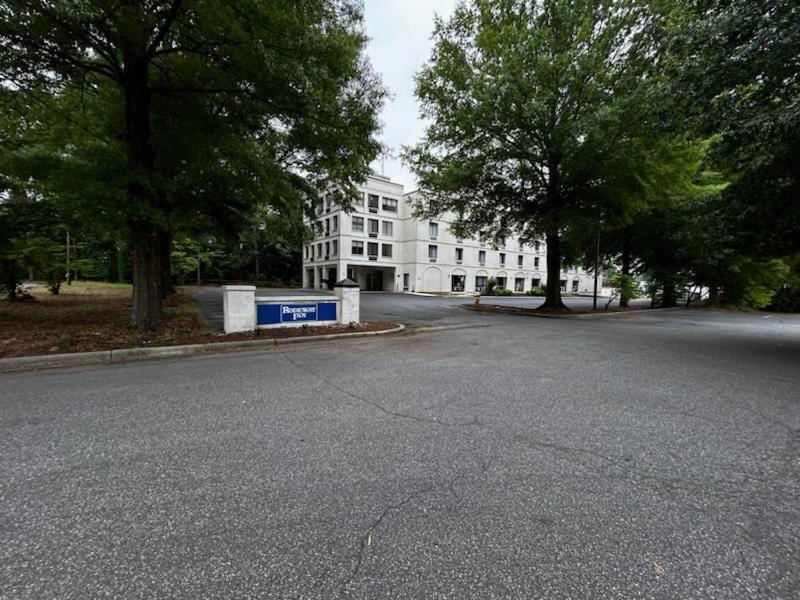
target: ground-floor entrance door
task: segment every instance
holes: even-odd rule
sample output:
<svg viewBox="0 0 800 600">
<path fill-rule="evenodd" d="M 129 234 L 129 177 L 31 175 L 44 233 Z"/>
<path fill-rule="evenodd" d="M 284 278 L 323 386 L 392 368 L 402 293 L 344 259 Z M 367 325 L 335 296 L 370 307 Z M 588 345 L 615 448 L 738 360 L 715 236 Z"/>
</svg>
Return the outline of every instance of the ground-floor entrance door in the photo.
<svg viewBox="0 0 800 600">
<path fill-rule="evenodd" d="M 369 291 L 383 291 L 383 271 L 369 271 L 366 276 L 367 284 L 366 289 Z"/>
<path fill-rule="evenodd" d="M 466 275 L 451 275 L 451 292 L 464 292 L 465 288 L 465 283 Z"/>
<path fill-rule="evenodd" d="M 333 289 L 334 284 L 338 281 L 337 274 L 337 267 L 328 267 L 328 289 Z"/>
</svg>

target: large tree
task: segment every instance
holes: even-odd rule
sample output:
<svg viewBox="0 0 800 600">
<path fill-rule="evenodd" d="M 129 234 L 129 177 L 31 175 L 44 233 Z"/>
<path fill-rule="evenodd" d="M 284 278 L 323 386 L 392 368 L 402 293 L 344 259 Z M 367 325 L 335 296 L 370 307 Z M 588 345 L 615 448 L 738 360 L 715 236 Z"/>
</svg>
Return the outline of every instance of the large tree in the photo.
<svg viewBox="0 0 800 600">
<path fill-rule="evenodd" d="M 430 215 L 449 210 L 460 216 L 457 225 L 465 234 L 487 229 L 497 240 L 514 231 L 526 239 L 544 237 L 547 245 L 547 296 L 544 308 L 562 310 L 559 281 L 562 262 L 561 236 L 572 222 L 612 218 L 627 208 L 624 197 L 610 192 L 621 180 L 636 177 L 638 143 L 656 102 L 653 80 L 660 22 L 648 2 L 633 0 L 473 0 L 459 6 L 448 22 L 436 21 L 433 57 L 418 76 L 417 89 L 423 116 L 430 120 L 423 142 L 404 154 L 418 177 L 424 203 L 417 210 Z"/>
<path fill-rule="evenodd" d="M 726 209 L 717 211 L 717 217 L 734 240 L 737 252 L 764 257 L 782 256 L 800 251 L 800 49 L 800 7 L 796 0 L 682 0 L 676 3 L 684 9 L 682 18 L 677 20 L 668 56 L 672 70 L 671 87 L 666 93 L 681 106 L 675 113 L 686 118 L 685 124 L 691 132 L 714 137 L 709 160 L 733 182 L 722 194 Z"/>
<path fill-rule="evenodd" d="M 105 109 L 99 129 L 115 131 L 119 147 L 114 147 L 114 135 L 105 135 L 109 171 L 101 158 L 92 164 L 88 153 L 72 158 L 97 180 L 125 181 L 121 200 L 100 208 L 125 224 L 132 253 L 134 291 L 133 322 L 142 329 L 160 323 L 163 274 L 168 271 L 169 241 L 174 220 L 200 212 L 211 219 L 235 217 L 247 203 L 300 201 L 331 184 L 352 194 L 379 148 L 373 137 L 384 92 L 365 60 L 360 8 L 348 0 L 311 0 L 289 3 L 276 0 L 106 0 L 92 3 L 7 0 L 0 2 L 0 79 L 8 90 L 36 98 L 77 99 L 73 121 L 95 117 L 80 110 L 89 94 L 101 97 Z M 118 154 L 125 158 L 120 170 L 114 159 Z"/>
</svg>

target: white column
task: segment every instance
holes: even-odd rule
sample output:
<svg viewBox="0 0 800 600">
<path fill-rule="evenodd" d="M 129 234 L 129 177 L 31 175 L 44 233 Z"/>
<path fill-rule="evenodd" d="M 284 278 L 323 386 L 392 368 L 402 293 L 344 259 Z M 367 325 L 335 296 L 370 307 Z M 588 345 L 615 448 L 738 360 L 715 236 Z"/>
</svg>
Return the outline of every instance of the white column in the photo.
<svg viewBox="0 0 800 600">
<path fill-rule="evenodd" d="M 250 331 L 254 331 L 256 327 L 256 321 L 255 286 L 243 285 L 224 285 L 223 293 L 224 331 L 228 333 Z"/>
<path fill-rule="evenodd" d="M 335 292 L 340 301 L 340 308 L 339 323 L 346 324 L 352 323 L 356 324 L 360 323 L 360 289 L 357 283 L 349 279 L 345 278 L 334 285 Z"/>
</svg>

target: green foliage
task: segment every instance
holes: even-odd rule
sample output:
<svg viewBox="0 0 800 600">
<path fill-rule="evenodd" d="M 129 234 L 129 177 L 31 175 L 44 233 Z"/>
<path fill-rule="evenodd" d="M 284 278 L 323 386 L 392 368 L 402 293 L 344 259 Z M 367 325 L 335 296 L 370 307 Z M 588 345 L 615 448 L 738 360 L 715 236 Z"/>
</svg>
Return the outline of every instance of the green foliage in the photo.
<svg viewBox="0 0 800 600">
<path fill-rule="evenodd" d="M 716 217 L 724 234 L 731 237 L 731 247 L 737 252 L 764 258 L 785 256 L 800 249 L 800 146 L 800 121 L 797 117 L 797 107 L 800 102 L 800 78 L 797 63 L 800 29 L 796 0 L 733 0 L 726 2 L 700 3 L 677 19 L 669 53 L 665 55 L 673 76 L 665 95 L 680 104 L 675 114 L 685 118 L 685 128 L 713 138 L 710 159 L 715 168 L 724 172 L 733 183 L 722 195 L 723 204 Z"/>
<path fill-rule="evenodd" d="M 604 285 L 613 288 L 606 305 L 607 309 L 616 299 L 625 298 L 629 300 L 637 298 L 641 296 L 641 288 L 638 281 L 632 275 L 620 273 L 614 273 L 604 279 Z"/>
<path fill-rule="evenodd" d="M 512 291 L 506 288 L 499 287 L 497 278 L 489 278 L 486 283 L 485 289 L 482 295 L 487 296 L 508 296 L 512 295 Z"/>
<path fill-rule="evenodd" d="M 20 282 L 31 271 L 43 275 L 49 286 L 52 293 L 57 294 L 65 274 L 65 249 L 60 242 L 61 232 L 58 213 L 50 202 L 32 200 L 23 194 L 15 193 L 8 201 L 0 203 L 0 285 L 11 300 L 16 299 L 20 293 Z"/>
<path fill-rule="evenodd" d="M 208 232 L 235 238 L 258 210 L 266 206 L 276 215 L 294 215 L 330 188 L 340 191 L 339 203 L 348 205 L 381 147 L 374 136 L 385 92 L 366 59 L 361 6 L 350 0 L 316 0 L 295 3 L 242 0 L 236 2 L 160 0 L 136 3 L 50 3 L 9 0 L 3 3 L 0 25 L 0 79 L 11 84 L 2 88 L 0 135 L 12 141 L 0 150 L 0 181 L 21 181 L 37 194 L 52 196 L 65 204 L 65 212 L 92 223 L 96 231 L 110 233 L 114 242 L 125 241 L 131 250 L 134 285 L 134 321 L 143 328 L 159 323 L 162 272 L 168 270 L 170 237 Z"/>
<path fill-rule="evenodd" d="M 744 257 L 739 257 L 732 261 L 725 272 L 719 301 L 720 305 L 736 308 L 763 308 L 769 305 L 773 298 L 780 289 L 786 285 L 790 275 L 790 267 L 783 260 L 775 259 L 767 261 L 758 261 Z"/>
<path fill-rule="evenodd" d="M 527 291 L 525 295 L 533 296 L 542 297 L 546 295 L 546 291 L 544 287 L 540 287 L 536 288 L 532 288 L 532 289 Z"/>
<path fill-rule="evenodd" d="M 660 20 L 650 3 L 633 0 L 603 0 L 591 2 L 539 2 L 531 0 L 473 0 L 460 5 L 449 22 L 436 22 L 434 54 L 417 78 L 417 90 L 424 116 L 432 120 L 421 143 L 404 154 L 418 178 L 421 195 L 416 211 L 426 216 L 452 210 L 458 217 L 454 229 L 457 235 L 475 234 L 484 229 L 497 240 L 514 231 L 526 239 L 547 235 L 548 252 L 560 261 L 559 236 L 571 227 L 582 227 L 585 221 L 624 219 L 629 212 L 637 210 L 634 195 L 617 193 L 621 188 L 643 188 L 650 195 L 663 177 L 643 177 L 639 170 L 649 163 L 641 157 L 648 148 L 656 155 L 660 147 L 643 138 L 651 130 L 649 109 L 656 104 L 654 53 L 659 43 Z M 560 304 L 558 273 L 549 269 L 548 303 Z"/>
</svg>

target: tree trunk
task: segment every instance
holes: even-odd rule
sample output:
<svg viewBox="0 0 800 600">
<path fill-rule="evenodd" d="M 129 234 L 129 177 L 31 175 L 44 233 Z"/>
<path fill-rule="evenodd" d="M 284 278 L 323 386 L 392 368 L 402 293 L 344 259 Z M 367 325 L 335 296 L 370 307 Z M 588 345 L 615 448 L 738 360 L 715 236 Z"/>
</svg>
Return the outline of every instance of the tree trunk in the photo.
<svg viewBox="0 0 800 600">
<path fill-rule="evenodd" d="M 172 234 L 168 231 L 162 231 L 159 235 L 160 253 L 162 264 L 162 299 L 175 293 L 175 289 L 171 271 L 171 250 Z"/>
<path fill-rule="evenodd" d="M 561 260 L 560 251 L 560 242 L 558 228 L 554 227 L 547 232 L 545 239 L 547 247 L 547 254 L 546 258 L 547 268 L 547 284 L 545 301 L 541 308 L 553 310 L 568 310 L 561 300 L 560 279 Z"/>
<path fill-rule="evenodd" d="M 162 323 L 162 291 L 163 275 L 160 233 L 155 221 L 159 211 L 158 202 L 150 188 L 150 182 L 154 168 L 154 159 L 151 141 L 150 114 L 150 101 L 148 85 L 148 61 L 141 40 L 128 39 L 123 41 L 124 84 L 127 164 L 130 175 L 141 180 L 134 179 L 128 186 L 128 196 L 137 216 L 128 222 L 131 244 L 131 252 L 133 279 L 133 298 L 132 323 L 140 330 L 150 329 Z"/>
<path fill-rule="evenodd" d="M 150 223 L 140 222 L 138 226 L 134 226 L 131 244 L 133 284 L 133 322 L 136 327 L 141 330 L 153 329 L 161 324 L 163 319 L 162 304 L 162 267 L 160 237 L 156 227 Z"/>
<path fill-rule="evenodd" d="M 6 273 L 5 284 L 9 302 L 17 300 L 17 290 L 18 282 L 16 276 L 16 264 L 12 261 L 4 261 L 4 266 Z"/>
<path fill-rule="evenodd" d="M 663 280 L 662 301 L 662 307 L 673 307 L 677 305 L 677 294 L 675 285 L 673 281 L 669 280 Z"/>
<path fill-rule="evenodd" d="M 627 238 L 623 242 L 623 246 L 621 258 L 621 273 L 626 276 L 630 276 L 631 266 L 630 244 Z M 619 303 L 620 307 L 625 308 L 629 307 L 629 298 L 624 292 L 624 285 L 622 291 L 621 289 Z"/>
</svg>

